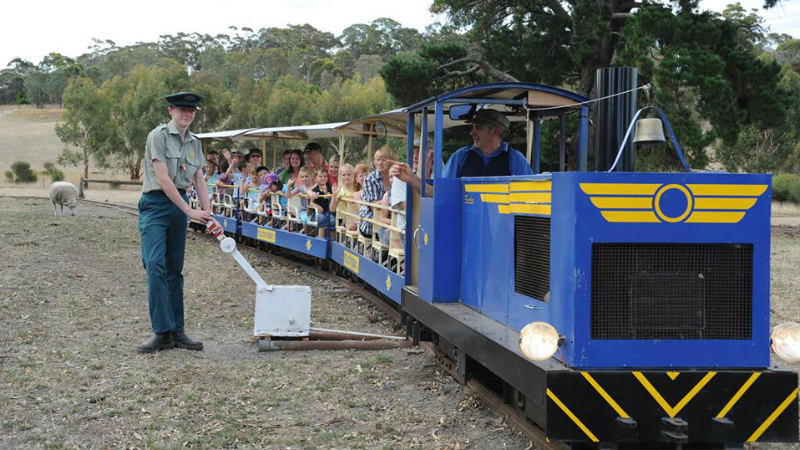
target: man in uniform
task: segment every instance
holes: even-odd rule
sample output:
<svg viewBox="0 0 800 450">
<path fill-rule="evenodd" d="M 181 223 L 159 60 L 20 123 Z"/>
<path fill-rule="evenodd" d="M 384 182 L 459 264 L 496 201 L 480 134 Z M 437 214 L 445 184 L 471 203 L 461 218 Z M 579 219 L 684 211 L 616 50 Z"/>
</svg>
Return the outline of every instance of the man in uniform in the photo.
<svg viewBox="0 0 800 450">
<path fill-rule="evenodd" d="M 205 161 L 200 140 L 188 130 L 195 116 L 201 96 L 188 92 L 180 92 L 166 97 L 171 121 L 152 130 L 148 135 L 144 160 L 144 178 L 141 197 L 139 203 L 139 228 L 141 237 L 142 257 L 148 280 L 148 303 L 153 337 L 137 349 L 141 353 L 150 353 L 175 347 L 202 351 L 202 343 L 189 338 L 184 332 L 183 280 L 182 272 L 187 228 L 187 217 L 204 222 L 212 220 L 207 189 L 198 189 L 201 211 L 189 208 L 186 191 L 191 185 L 204 186 L 202 171 Z"/>
</svg>

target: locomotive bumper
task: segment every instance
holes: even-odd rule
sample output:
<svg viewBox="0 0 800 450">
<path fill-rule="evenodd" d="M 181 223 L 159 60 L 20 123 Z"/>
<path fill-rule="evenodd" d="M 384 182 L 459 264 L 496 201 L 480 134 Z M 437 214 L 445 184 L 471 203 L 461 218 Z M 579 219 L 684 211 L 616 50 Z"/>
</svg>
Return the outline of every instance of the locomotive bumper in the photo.
<svg viewBox="0 0 800 450">
<path fill-rule="evenodd" d="M 720 371 L 643 371 L 551 372 L 547 374 L 546 434 L 549 439 L 565 442 L 670 443 L 713 443 L 740 444 L 744 442 L 798 442 L 798 379 L 796 373 L 781 370 L 751 371 Z"/>
</svg>

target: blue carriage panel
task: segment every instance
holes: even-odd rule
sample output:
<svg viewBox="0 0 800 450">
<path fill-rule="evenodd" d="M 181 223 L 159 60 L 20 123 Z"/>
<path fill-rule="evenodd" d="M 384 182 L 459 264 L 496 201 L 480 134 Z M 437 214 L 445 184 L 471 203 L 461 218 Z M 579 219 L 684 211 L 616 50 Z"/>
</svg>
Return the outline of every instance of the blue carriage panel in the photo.
<svg viewBox="0 0 800 450">
<path fill-rule="evenodd" d="M 420 228 L 412 233 L 412 238 L 419 249 L 419 260 L 418 277 L 420 297 L 429 302 L 454 302 L 459 300 L 460 280 L 461 220 L 461 198 L 462 192 L 461 179 L 441 179 L 435 181 L 435 198 L 420 198 Z"/>
<path fill-rule="evenodd" d="M 557 203 L 566 209 L 553 209 L 553 298 L 562 305 L 563 316 L 553 316 L 553 325 L 568 339 L 560 357 L 571 367 L 766 367 L 769 362 L 769 247 L 770 179 L 768 175 L 619 173 L 575 173 L 554 175 Z"/>
<path fill-rule="evenodd" d="M 242 224 L 242 235 L 248 237 L 275 245 L 301 253 L 320 258 L 328 258 L 328 240 L 288 231 L 260 225 L 252 222 L 244 221 Z"/>
<path fill-rule="evenodd" d="M 233 217 L 228 217 L 224 215 L 220 214 L 214 214 L 213 216 L 226 232 L 234 234 L 239 234 L 239 227 L 238 220 Z"/>
<path fill-rule="evenodd" d="M 353 273 L 373 287 L 379 292 L 389 298 L 397 304 L 401 304 L 402 290 L 405 284 L 404 277 L 397 274 L 335 241 L 331 241 L 331 257 L 335 262 Z"/>
</svg>

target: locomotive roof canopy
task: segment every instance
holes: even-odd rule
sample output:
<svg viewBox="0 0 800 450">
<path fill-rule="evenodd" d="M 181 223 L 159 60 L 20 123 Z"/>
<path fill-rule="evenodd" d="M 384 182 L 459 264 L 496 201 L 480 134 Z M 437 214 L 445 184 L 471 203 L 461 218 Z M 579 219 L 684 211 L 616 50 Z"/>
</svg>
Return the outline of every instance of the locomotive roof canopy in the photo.
<svg viewBox="0 0 800 450">
<path fill-rule="evenodd" d="M 518 111 L 518 114 L 511 114 L 510 108 L 503 104 L 515 100 L 519 101 L 525 99 L 527 108 L 544 108 L 552 114 L 562 108 L 571 109 L 577 109 L 581 107 L 581 103 L 589 101 L 589 99 L 576 93 L 562 89 L 533 83 L 507 82 L 505 83 L 492 83 L 473 86 L 452 91 L 419 102 L 404 109 L 407 113 L 420 113 L 424 108 L 428 108 L 429 116 L 433 116 L 433 108 L 437 102 L 444 104 L 444 112 L 448 111 L 447 104 L 460 103 L 468 103 L 473 100 L 477 103 L 489 104 L 486 106 L 504 112 L 511 121 L 525 121 L 523 110 Z M 462 120 L 454 121 L 446 115 L 443 119 L 443 128 L 465 124 Z M 491 100 L 498 100 L 499 104 L 491 104 Z"/>
</svg>

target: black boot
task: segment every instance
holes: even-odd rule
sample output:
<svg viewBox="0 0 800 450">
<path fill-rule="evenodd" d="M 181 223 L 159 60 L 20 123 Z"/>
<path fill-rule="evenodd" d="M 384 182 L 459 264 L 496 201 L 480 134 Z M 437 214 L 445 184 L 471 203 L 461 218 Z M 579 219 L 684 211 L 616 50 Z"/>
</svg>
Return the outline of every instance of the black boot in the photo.
<svg viewBox="0 0 800 450">
<path fill-rule="evenodd" d="M 172 340 L 176 348 L 183 348 L 189 350 L 199 351 L 203 349 L 203 345 L 202 342 L 194 340 L 189 337 L 183 332 L 172 332 Z"/>
<path fill-rule="evenodd" d="M 148 342 L 138 347 L 137 351 L 140 353 L 153 353 L 161 350 L 165 350 L 172 349 L 174 345 L 171 333 L 167 332 L 165 333 L 158 333 L 153 336 Z"/>
</svg>

